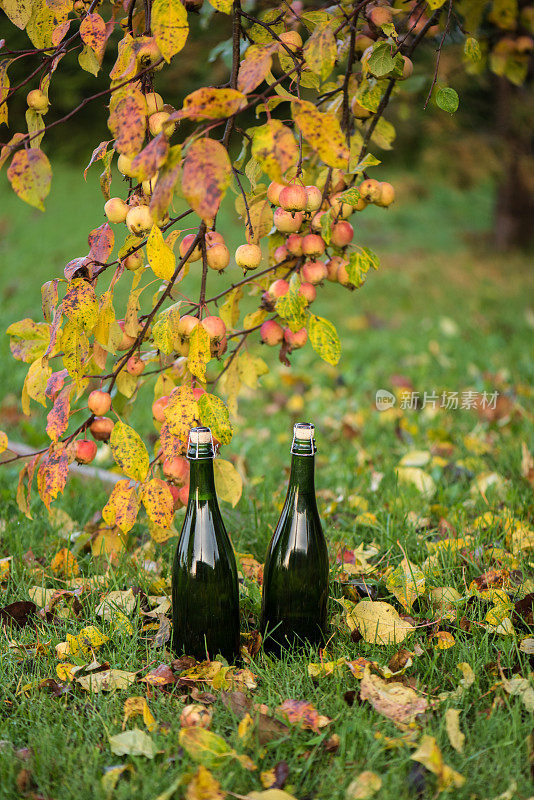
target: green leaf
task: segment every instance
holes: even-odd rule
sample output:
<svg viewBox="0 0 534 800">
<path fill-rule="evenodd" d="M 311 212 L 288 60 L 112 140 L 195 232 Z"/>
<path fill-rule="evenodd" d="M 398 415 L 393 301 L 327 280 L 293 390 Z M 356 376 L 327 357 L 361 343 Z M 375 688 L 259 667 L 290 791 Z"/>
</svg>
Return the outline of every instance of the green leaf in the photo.
<svg viewBox="0 0 534 800">
<path fill-rule="evenodd" d="M 308 330 L 310 342 L 313 348 L 324 361 L 334 366 L 339 362 L 341 351 L 341 344 L 335 326 L 328 320 L 324 318 L 311 315 L 308 326 Z"/>
<path fill-rule="evenodd" d="M 158 751 L 151 737 L 143 731 L 137 728 L 113 736 L 109 736 L 109 742 L 112 753 L 119 756 L 128 755 L 143 756 L 150 759 L 154 758 Z"/>
<path fill-rule="evenodd" d="M 386 42 L 382 42 L 374 46 L 373 50 L 367 62 L 368 67 L 372 74 L 378 77 L 382 77 L 392 72 L 396 65 L 397 56 L 392 57 L 392 45 Z"/>
<path fill-rule="evenodd" d="M 295 273 L 291 278 L 289 291 L 277 300 L 275 308 L 280 317 L 286 322 L 291 331 L 295 332 L 305 326 L 306 321 L 305 310 L 307 306 L 307 302 L 300 292 L 300 279 Z"/>
<path fill-rule="evenodd" d="M 447 87 L 441 88 L 437 91 L 435 98 L 436 105 L 441 109 L 449 113 L 453 113 L 458 109 L 459 103 L 459 98 L 457 93 L 454 89 Z"/>
<path fill-rule="evenodd" d="M 232 438 L 233 432 L 229 419 L 229 412 L 225 403 L 219 397 L 205 392 L 199 399 L 198 404 L 202 424 L 210 428 L 214 437 L 218 439 L 220 443 L 224 445 L 229 444 Z"/>
<path fill-rule="evenodd" d="M 481 49 L 479 43 L 476 39 L 472 37 L 468 37 L 464 44 L 464 53 L 467 58 L 474 63 L 480 62 L 482 58 L 482 54 Z"/>
</svg>

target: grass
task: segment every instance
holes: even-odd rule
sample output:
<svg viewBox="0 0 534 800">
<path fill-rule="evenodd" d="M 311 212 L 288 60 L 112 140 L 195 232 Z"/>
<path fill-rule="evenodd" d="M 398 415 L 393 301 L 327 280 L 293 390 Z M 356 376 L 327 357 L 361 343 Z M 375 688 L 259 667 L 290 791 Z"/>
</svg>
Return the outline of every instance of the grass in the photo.
<svg viewBox="0 0 534 800">
<path fill-rule="evenodd" d="M 400 609 L 381 577 L 386 566 L 399 564 L 404 550 L 415 564 L 423 563 L 443 517 L 462 535 L 479 515 L 492 508 L 501 519 L 505 510 L 532 527 L 534 508 L 532 489 L 521 475 L 521 441 L 533 449 L 532 400 L 534 361 L 527 344 L 532 337 L 532 280 L 528 258 L 495 256 L 483 243 L 492 208 L 488 187 L 462 193 L 440 186 L 426 197 L 418 180 L 399 175 L 400 201 L 389 213 L 373 209 L 358 217 L 357 239 L 381 253 L 383 267 L 354 295 L 330 286 L 317 301 L 317 313 L 335 320 L 345 348 L 338 369 L 319 362 L 309 347 L 293 355 L 291 371 L 276 363 L 276 352 L 259 351 L 271 367 L 260 394 L 247 393 L 240 402 L 236 433 L 225 457 L 237 458 L 248 479 L 237 509 L 222 508 L 237 551 L 263 558 L 285 491 L 291 423 L 302 417 L 316 422 L 319 448 L 317 482 L 325 531 L 332 552 L 340 541 L 348 548 L 373 542 L 379 550 L 373 575 L 380 597 Z M 153 800 L 181 775 L 197 768 L 178 743 L 182 691 L 147 693 L 149 706 L 161 729 L 151 735 L 160 753 L 154 761 L 111 754 L 107 737 L 121 731 L 123 703 L 129 695 L 145 694 L 144 683 L 124 691 L 89 695 L 78 686 L 59 698 L 36 685 L 44 678 L 57 678 L 55 645 L 87 624 L 111 631 L 95 613 L 102 592 L 84 593 L 81 614 L 10 630 L 0 640 L 0 741 L 0 773 L 0 799 L 17 797 L 23 767 L 31 771 L 31 790 L 44 797 L 83 800 L 107 795 L 101 779 L 107 767 L 127 762 L 134 767 L 129 780 L 120 779 L 109 797 Z M 532 553 L 519 551 L 498 561 L 490 545 L 511 549 L 498 518 L 456 557 L 445 551 L 430 586 L 454 586 L 460 594 L 459 615 L 471 620 L 471 633 L 461 629 L 457 620 L 442 624 L 456 639 L 451 649 L 439 650 L 428 635 L 436 615 L 425 594 L 411 612 L 421 626 L 405 643 L 416 655 L 404 678 L 431 699 L 456 689 L 462 676 L 456 665 L 466 661 L 475 673 L 475 683 L 460 696 L 436 703 L 421 724 L 422 732 L 435 737 L 445 762 L 464 776 L 465 784 L 449 793 L 459 800 L 493 798 L 506 791 L 523 800 L 532 794 L 527 742 L 533 720 L 521 700 L 502 689 L 498 663 L 506 677 L 530 674 L 532 658 L 517 648 L 522 638 L 534 633 L 519 625 L 514 636 L 502 636 L 482 627 L 489 604 L 469 591 L 470 582 L 488 570 L 515 569 L 515 597 L 533 590 Z M 387 748 L 383 736 L 400 739 L 403 733 L 365 702 L 347 705 L 343 694 L 360 686 L 347 670 L 311 681 L 306 666 L 321 659 L 317 651 L 275 661 L 259 654 L 250 666 L 259 681 L 252 699 L 276 707 L 286 698 L 305 699 L 333 720 L 321 734 L 292 727 L 289 735 L 264 745 L 238 737 L 238 720 L 217 696 L 211 728 L 240 753 L 247 753 L 259 769 L 248 773 L 235 761 L 213 773 L 226 791 L 243 795 L 261 788 L 260 773 L 286 760 L 290 773 L 285 788 L 298 798 L 343 799 L 348 785 L 362 770 L 372 770 L 382 778 L 381 800 L 435 797 L 437 777 L 417 769 L 409 745 Z M 26 208 L 2 186 L 1 326 L 28 315 L 37 317 L 40 283 L 58 274 L 69 259 L 86 252 L 86 231 L 103 221 L 94 175 L 84 184 L 77 169 L 59 167 L 45 216 Z M 50 571 L 51 558 L 68 542 L 62 526 L 55 527 L 37 499 L 32 504 L 34 521 L 22 517 L 15 503 L 16 470 L 4 468 L 0 475 L 3 529 L 0 535 L 0 557 L 13 556 L 11 575 L 0 590 L 0 605 L 27 599 L 30 587 L 39 583 L 58 588 L 65 586 Z M 376 412 L 374 399 L 377 388 L 392 390 L 399 374 L 410 380 L 417 391 L 499 391 L 511 411 L 492 423 L 471 410 L 432 410 Z M 152 592 L 154 576 L 131 557 L 142 543 L 163 578 L 168 578 L 175 540 L 152 546 L 143 523 L 132 530 L 129 547 L 117 560 L 106 564 L 81 550 L 78 559 L 83 576 L 106 573 L 109 589 L 126 589 L 134 584 Z M 0 344 L 1 428 L 34 446 L 43 442 L 43 412 L 23 420 L 15 411 L 26 367 L 11 360 L 5 338 Z M 142 674 L 171 657 L 141 629 L 139 613 L 132 613 L 133 636 L 117 633 L 96 653 L 99 661 Z M 400 647 L 353 642 L 335 601 L 331 604 L 332 637 L 326 659 L 366 657 L 384 666 Z M 403 454 L 431 449 L 447 454 L 423 467 L 435 480 L 435 494 L 427 499 L 413 485 L 399 484 L 394 471 Z M 104 490 L 73 479 L 58 504 L 81 529 L 106 500 Z M 451 748 L 445 726 L 446 708 L 458 708 L 466 746 L 461 754 Z M 149 393 L 144 394 L 132 420 L 143 433 L 150 431 Z M 496 472 L 502 483 L 483 494 L 475 489 L 478 477 Z M 241 242 L 227 210 L 223 227 L 232 245 Z M 409 513 L 430 518 L 430 528 L 416 529 Z M 324 744 L 334 732 L 340 739 L 336 753 L 328 752 Z M 31 747 L 31 760 L 23 763 L 14 751 Z M 7 647 L 9 638 L 29 647 L 28 652 Z M 375 516 L 369 525 L 359 516 L 365 507 Z M 30 549 L 39 561 L 33 564 L 23 557 Z M 384 475 L 377 487 L 373 485 L 376 472 Z M 258 605 L 248 602 L 254 618 Z M 139 718 L 126 727 L 143 726 Z"/>
</svg>

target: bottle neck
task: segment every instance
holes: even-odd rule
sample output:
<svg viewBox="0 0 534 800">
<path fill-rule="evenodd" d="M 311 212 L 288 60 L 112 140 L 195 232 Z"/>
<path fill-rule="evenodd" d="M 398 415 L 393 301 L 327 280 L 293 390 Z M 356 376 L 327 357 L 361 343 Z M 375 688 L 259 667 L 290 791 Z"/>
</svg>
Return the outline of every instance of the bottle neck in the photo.
<svg viewBox="0 0 534 800">
<path fill-rule="evenodd" d="M 311 453 L 307 455 L 300 454 L 293 452 L 291 463 L 291 468 L 288 489 L 288 493 L 298 490 L 301 493 L 311 494 L 315 495 L 315 484 L 314 480 L 315 462 L 315 456 Z"/>
<path fill-rule="evenodd" d="M 216 497 L 214 478 L 213 460 L 213 456 L 205 456 L 205 457 L 190 459 L 190 483 L 189 498 L 190 500 L 196 496 L 206 499 Z"/>
</svg>

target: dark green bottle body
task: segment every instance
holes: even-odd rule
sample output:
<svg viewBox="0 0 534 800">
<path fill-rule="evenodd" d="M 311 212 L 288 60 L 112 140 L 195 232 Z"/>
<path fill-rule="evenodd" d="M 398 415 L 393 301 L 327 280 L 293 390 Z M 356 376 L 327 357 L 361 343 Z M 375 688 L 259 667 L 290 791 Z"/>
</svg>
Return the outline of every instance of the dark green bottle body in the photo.
<svg viewBox="0 0 534 800">
<path fill-rule="evenodd" d="M 283 509 L 268 550 L 264 571 L 261 628 L 264 639 L 264 646 L 267 651 L 279 652 L 284 648 L 296 646 L 307 642 L 317 646 L 324 643 L 327 625 L 327 611 L 329 567 L 327 547 L 317 508 L 314 481 L 314 444 L 310 453 L 311 442 L 305 443 L 294 442 L 289 486 Z"/>
<path fill-rule="evenodd" d="M 237 571 L 234 553 L 220 513 L 215 491 L 213 467 L 213 451 L 210 444 L 211 455 L 190 459 L 190 488 L 187 508 L 174 559 L 172 575 L 172 593 L 173 615 L 172 648 L 178 654 L 189 654 L 199 661 L 221 654 L 229 663 L 238 659 L 240 650 L 239 621 L 239 595 Z"/>
</svg>

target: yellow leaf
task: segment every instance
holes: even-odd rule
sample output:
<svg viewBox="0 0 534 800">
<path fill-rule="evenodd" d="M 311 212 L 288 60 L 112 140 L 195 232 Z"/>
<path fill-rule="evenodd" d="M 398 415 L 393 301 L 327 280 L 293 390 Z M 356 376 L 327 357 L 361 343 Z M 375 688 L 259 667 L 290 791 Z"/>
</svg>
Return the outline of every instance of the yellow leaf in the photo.
<svg viewBox="0 0 534 800">
<path fill-rule="evenodd" d="M 16 194 L 25 202 L 32 206 L 44 211 L 43 201 L 49 194 L 52 176 L 50 163 L 46 155 L 39 148 L 21 149 L 15 152 L 7 172 L 7 176 Z"/>
<path fill-rule="evenodd" d="M 415 630 L 411 624 L 401 619 L 398 613 L 390 604 L 380 601 L 360 601 L 347 615 L 347 622 L 358 628 L 364 639 L 370 643 L 385 645 L 400 643 Z"/>
<path fill-rule="evenodd" d="M 218 498 L 230 503 L 234 508 L 237 504 L 242 495 L 242 479 L 240 474 L 231 462 L 218 458 L 214 460 L 214 467 L 215 487 Z"/>
<path fill-rule="evenodd" d="M 382 780 L 376 773 L 366 770 L 358 775 L 349 785 L 345 793 L 346 800 L 367 800 L 377 793 L 380 789 L 382 785 Z"/>
<path fill-rule="evenodd" d="M 4 431 L 0 431 L 0 453 L 2 453 L 6 451 L 8 447 L 8 439 L 7 435 Z"/>
<path fill-rule="evenodd" d="M 51 563 L 51 571 L 57 576 L 69 578 L 73 577 L 79 574 L 79 567 L 75 556 L 66 548 L 62 548 L 54 557 Z"/>
<path fill-rule="evenodd" d="M 29 21 L 33 10 L 33 4 L 32 0 L 2 0 L 2 9 L 11 22 L 23 31 Z"/>
<path fill-rule="evenodd" d="M 125 548 L 125 537 L 115 531 L 104 528 L 96 533 L 96 535 L 91 541 L 91 549 L 92 555 L 96 557 L 104 555 L 107 556 L 112 556 L 122 552 Z"/>
<path fill-rule="evenodd" d="M 318 154 L 326 165 L 336 168 L 347 169 L 350 152 L 346 145 L 345 140 L 339 122 L 333 113 L 321 113 L 312 102 L 296 100 L 292 102 L 293 119 L 309 144 Z"/>
<path fill-rule="evenodd" d="M 397 599 L 406 610 L 410 611 L 415 600 L 425 592 L 425 577 L 421 569 L 416 565 L 404 558 L 401 562 L 387 577 L 385 582 L 388 589 Z"/>
<path fill-rule="evenodd" d="M 224 88 L 203 87 L 188 95 L 184 100 L 181 115 L 197 120 L 225 118 L 238 112 L 246 103 L 246 96 L 241 92 L 234 89 Z"/>
<path fill-rule="evenodd" d="M 418 715 L 424 713 L 428 707 L 428 701 L 414 690 L 399 682 L 386 681 L 377 675 L 371 673 L 367 666 L 361 682 L 360 696 L 362 700 L 368 700 L 376 711 L 402 727 L 413 723 Z"/>
<path fill-rule="evenodd" d="M 151 11 L 151 28 L 161 53 L 167 62 L 171 61 L 172 56 L 182 50 L 187 40 L 189 29 L 186 10 L 180 0 L 154 0 Z"/>
<path fill-rule="evenodd" d="M 448 708 L 445 712 L 445 722 L 447 734 L 452 747 L 458 752 L 463 752 L 463 750 L 465 739 L 465 735 L 460 731 L 459 722 L 460 711 L 453 708 Z"/>
<path fill-rule="evenodd" d="M 171 525 L 174 513 L 174 501 L 170 490 L 166 482 L 159 478 L 154 478 L 144 485 L 142 491 L 142 500 L 148 515 L 152 522 L 162 528 L 167 528 Z"/>
<path fill-rule="evenodd" d="M 459 788 L 465 783 L 465 778 L 443 762 L 442 754 L 437 745 L 435 738 L 428 735 L 423 735 L 419 747 L 416 752 L 412 754 L 411 759 L 423 764 L 424 767 L 437 776 L 438 780 L 438 787 L 439 791 L 445 790 L 452 786 Z"/>
<path fill-rule="evenodd" d="M 139 508 L 139 501 L 135 487 L 131 486 L 130 480 L 121 480 L 115 485 L 107 502 L 102 511 L 102 516 L 105 522 L 110 526 L 117 525 L 125 534 L 134 526 Z"/>
<path fill-rule="evenodd" d="M 221 399 L 214 395 L 205 392 L 200 398 L 198 404 L 202 423 L 211 429 L 213 435 L 223 446 L 230 443 L 233 433 L 229 420 L 229 415 L 228 408 Z"/>
<path fill-rule="evenodd" d="M 225 301 L 219 308 L 219 315 L 225 324 L 227 329 L 234 329 L 239 319 L 239 303 L 243 295 L 242 287 L 238 287 L 230 291 Z"/>
<path fill-rule="evenodd" d="M 124 704 L 123 731 L 130 718 L 137 716 L 142 716 L 145 724 L 149 731 L 151 732 L 157 729 L 157 724 L 153 715 L 148 706 L 146 699 L 143 696 L 129 697 Z"/>
<path fill-rule="evenodd" d="M 109 737 L 111 752 L 119 756 L 126 755 L 139 756 L 143 756 L 150 759 L 154 758 L 158 751 L 152 739 L 145 733 L 139 729 L 134 729 Z"/>
<path fill-rule="evenodd" d="M 280 182 L 285 179 L 287 172 L 297 164 L 298 158 L 298 150 L 296 141 L 292 131 L 279 120 L 273 119 L 264 124 L 253 129 L 253 137 L 251 151 L 252 155 L 259 163 L 271 180 Z"/>
<path fill-rule="evenodd" d="M 102 691 L 125 690 L 134 683 L 137 678 L 137 673 L 129 672 L 117 669 L 110 669 L 95 673 L 89 673 L 80 677 L 76 678 L 76 683 L 79 683 L 86 691 L 91 692 L 98 693 Z"/>
<path fill-rule="evenodd" d="M 335 326 L 329 320 L 312 314 L 309 319 L 308 326 L 308 331 L 311 345 L 323 360 L 334 366 L 338 364 L 341 354 L 341 344 Z"/>
<path fill-rule="evenodd" d="M 206 380 L 206 367 L 211 359 L 211 347 L 209 334 L 203 326 L 199 324 L 192 331 L 189 341 L 189 350 L 187 364 L 189 372 L 203 382 Z"/>
<path fill-rule="evenodd" d="M 440 630 L 435 633 L 432 638 L 434 646 L 438 649 L 445 650 L 450 648 L 454 646 L 455 642 L 454 636 L 450 632 Z"/>
<path fill-rule="evenodd" d="M 226 792 L 222 790 L 219 783 L 207 769 L 201 763 L 196 774 L 189 783 L 185 794 L 186 800 L 223 800 L 226 796 Z"/>
<path fill-rule="evenodd" d="M 172 277 L 175 269 L 176 261 L 174 254 L 165 242 L 161 231 L 157 225 L 153 225 L 147 240 L 146 248 L 149 265 L 156 276 L 164 280 L 169 281 Z"/>
<path fill-rule="evenodd" d="M 230 14 L 232 9 L 232 0 L 210 0 L 210 3 L 216 10 L 226 14 Z"/>
<path fill-rule="evenodd" d="M 188 148 L 184 161 L 182 175 L 182 191 L 185 198 L 193 210 L 206 222 L 210 222 L 216 215 L 223 197 L 230 182 L 232 169 L 228 153 L 221 143 L 209 138 L 198 139 Z"/>
<path fill-rule="evenodd" d="M 149 457 L 145 446 L 141 439 L 135 430 L 121 421 L 115 424 L 110 437 L 110 445 L 115 461 L 121 470 L 129 477 L 142 482 L 146 477 L 149 465 Z"/>
<path fill-rule="evenodd" d="M 198 413 L 198 407 L 191 390 L 190 386 L 178 386 L 171 392 L 169 403 L 165 410 L 165 416 L 169 432 L 183 442 L 187 442 L 189 431 L 193 425 Z"/>
<path fill-rule="evenodd" d="M 400 483 L 413 485 L 422 495 L 426 499 L 430 499 L 436 490 L 435 483 L 432 477 L 421 469 L 416 467 L 399 467 L 395 470 Z"/>
<path fill-rule="evenodd" d="M 318 25 L 315 29 L 312 35 L 307 41 L 303 49 L 303 53 L 306 64 L 310 70 L 316 74 L 324 81 L 332 71 L 337 55 L 336 41 L 332 29 L 331 24 L 328 22 Z"/>
</svg>

